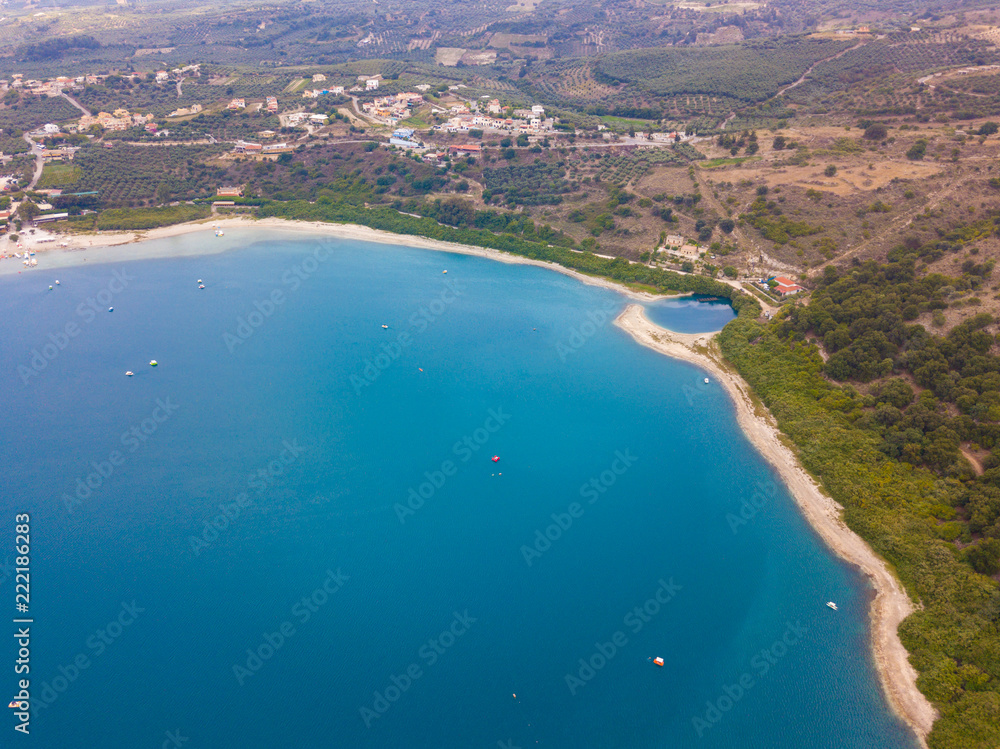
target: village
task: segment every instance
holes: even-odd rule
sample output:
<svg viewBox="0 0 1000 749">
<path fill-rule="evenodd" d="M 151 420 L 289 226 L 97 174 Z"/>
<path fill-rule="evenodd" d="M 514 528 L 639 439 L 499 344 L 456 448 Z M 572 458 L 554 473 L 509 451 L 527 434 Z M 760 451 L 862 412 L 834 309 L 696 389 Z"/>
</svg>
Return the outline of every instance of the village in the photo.
<svg viewBox="0 0 1000 749">
<path fill-rule="evenodd" d="M 26 199 L 39 209 L 24 224 L 16 250 L 23 251 L 50 235 L 26 235 L 30 228 L 69 220 L 70 214 L 51 203 L 65 204 L 65 199 L 99 193 L 80 193 L 39 182 L 48 162 L 72 162 L 78 151 L 89 143 L 107 150 L 139 143 L 166 146 L 198 143 L 229 146 L 228 153 L 219 156 L 220 162 L 269 161 L 326 143 L 362 143 L 406 153 L 410 158 L 448 172 L 457 160 L 493 161 L 490 146 L 503 148 L 504 160 L 514 157 L 512 146 L 540 153 L 539 147 L 598 149 L 619 145 L 639 149 L 660 149 L 697 138 L 684 132 L 615 132 L 600 124 L 586 133 L 563 121 L 540 104 L 526 104 L 472 90 L 460 83 L 434 88 L 428 83 L 412 83 L 410 90 L 398 91 L 400 85 L 379 75 L 358 75 L 352 86 L 318 71 L 306 75 L 274 94 L 250 96 L 230 87 L 217 89 L 223 95 L 214 101 L 188 102 L 169 111 L 132 111 L 123 105 L 91 113 L 76 98 L 90 86 L 102 86 L 111 76 L 145 85 L 155 83 L 179 88 L 185 77 L 202 77 L 199 64 L 143 73 L 116 73 L 32 80 L 16 73 L 0 84 L 0 90 L 19 89 L 20 96 L 64 97 L 82 112 L 78 119 L 45 123 L 24 134 L 35 163 L 34 176 L 11 174 L 0 180 L 0 191 L 11 194 L 27 193 Z M 653 265 L 691 260 L 696 266 L 708 261 L 702 246 L 679 235 L 674 243 L 669 241 L 654 256 Z M 221 185 L 211 203 L 212 211 L 232 209 L 245 199 L 245 185 Z M 0 216 L 0 231 L 8 231 L 7 220 L 27 215 L 15 203 L 6 217 Z M 225 122 L 242 123 L 228 138 L 222 131 Z M 264 129 L 252 130 L 257 117 L 272 119 Z M 202 123 L 190 141 L 191 122 Z M 13 156 L 0 153 L 0 161 L 9 164 Z"/>
</svg>

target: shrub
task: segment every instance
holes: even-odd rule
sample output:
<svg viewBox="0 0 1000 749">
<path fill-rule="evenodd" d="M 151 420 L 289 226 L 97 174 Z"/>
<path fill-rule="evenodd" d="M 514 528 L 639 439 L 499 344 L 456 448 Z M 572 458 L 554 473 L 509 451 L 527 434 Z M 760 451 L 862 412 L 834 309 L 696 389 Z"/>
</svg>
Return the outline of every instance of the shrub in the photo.
<svg viewBox="0 0 1000 749">
<path fill-rule="evenodd" d="M 868 126 L 865 130 L 863 136 L 865 139 L 873 141 L 881 141 L 886 139 L 888 132 L 886 126 L 880 123 L 875 123 Z"/>
<path fill-rule="evenodd" d="M 928 142 L 923 139 L 918 139 L 906 153 L 906 157 L 911 160 L 921 160 L 926 153 Z"/>
<path fill-rule="evenodd" d="M 97 229 L 102 230 L 143 230 L 206 218 L 211 214 L 209 206 L 183 205 L 177 205 L 158 208 L 112 209 L 104 211 L 100 214 L 97 221 Z"/>
</svg>

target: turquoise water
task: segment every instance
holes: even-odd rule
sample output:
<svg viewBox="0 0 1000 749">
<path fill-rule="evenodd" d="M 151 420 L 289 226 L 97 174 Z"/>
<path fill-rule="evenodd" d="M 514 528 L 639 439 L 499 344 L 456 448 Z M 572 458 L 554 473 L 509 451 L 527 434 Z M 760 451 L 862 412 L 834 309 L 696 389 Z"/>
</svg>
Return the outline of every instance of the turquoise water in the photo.
<svg viewBox="0 0 1000 749">
<path fill-rule="evenodd" d="M 0 280 L 2 389 L 5 394 L 0 447 L 7 458 L 2 507 L 13 542 L 13 513 L 31 513 L 32 740 L 43 747 L 158 747 L 180 735 L 186 747 L 775 747 L 913 747 L 916 743 L 886 708 L 866 646 L 869 589 L 861 576 L 828 553 L 794 508 L 788 494 L 741 433 L 725 393 L 695 368 L 643 349 L 610 323 L 624 298 L 542 269 L 406 248 L 274 236 L 238 252 L 59 269 L 57 288 L 43 269 Z M 31 367 L 36 348 L 46 365 Z M 13 599 L 11 579 L 0 590 Z"/>
</svg>

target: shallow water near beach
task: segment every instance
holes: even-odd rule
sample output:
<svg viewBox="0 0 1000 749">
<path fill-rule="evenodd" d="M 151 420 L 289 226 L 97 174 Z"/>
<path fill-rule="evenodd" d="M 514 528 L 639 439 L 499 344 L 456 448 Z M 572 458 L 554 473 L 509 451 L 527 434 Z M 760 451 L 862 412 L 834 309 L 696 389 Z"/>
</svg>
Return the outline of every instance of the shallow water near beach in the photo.
<svg viewBox="0 0 1000 749">
<path fill-rule="evenodd" d="M 541 268 L 409 248 L 277 234 L 241 250 L 37 270 L 0 279 L 2 389 L 5 393 L 0 448 L 8 458 L 2 500 L 11 547 L 15 512 L 31 515 L 31 733 L 36 746 L 135 749 L 185 737 L 187 747 L 515 747 L 912 748 L 917 742 L 885 705 L 868 648 L 868 584 L 822 546 L 773 472 L 742 435 L 725 392 L 696 368 L 641 347 L 613 324 L 625 297 Z M 685 332 L 717 328 L 713 305 L 662 306 L 652 319 Z M 13 580 L 3 579 L 0 591 L 13 604 Z"/>
</svg>

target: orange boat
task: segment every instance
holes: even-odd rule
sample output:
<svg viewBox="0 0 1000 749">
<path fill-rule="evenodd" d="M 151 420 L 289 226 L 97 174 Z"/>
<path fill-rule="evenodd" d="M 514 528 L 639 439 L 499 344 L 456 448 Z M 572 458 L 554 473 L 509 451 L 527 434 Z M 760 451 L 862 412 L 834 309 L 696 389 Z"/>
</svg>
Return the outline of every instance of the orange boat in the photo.
<svg viewBox="0 0 1000 749">
<path fill-rule="evenodd" d="M 653 659 L 653 663 L 657 666 L 662 667 L 664 666 L 664 659 L 661 657 L 657 657 Z"/>
</svg>

